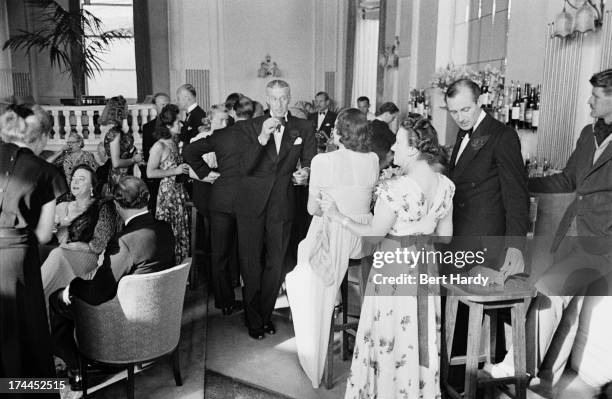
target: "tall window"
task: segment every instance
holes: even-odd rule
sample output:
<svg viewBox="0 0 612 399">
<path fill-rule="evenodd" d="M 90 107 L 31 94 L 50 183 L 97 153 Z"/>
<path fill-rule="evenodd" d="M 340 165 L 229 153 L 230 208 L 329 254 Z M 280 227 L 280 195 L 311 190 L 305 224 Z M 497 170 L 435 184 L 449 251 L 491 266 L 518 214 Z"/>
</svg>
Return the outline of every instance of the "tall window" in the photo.
<svg viewBox="0 0 612 399">
<path fill-rule="evenodd" d="M 460 0 L 455 3 L 455 21 L 453 53 L 452 60 L 457 65 L 467 65 L 476 70 L 481 70 L 488 64 L 493 67 L 502 68 L 505 64 L 507 41 L 508 22 L 510 4 L 509 0 Z"/>
<path fill-rule="evenodd" d="M 117 40 L 112 42 L 107 53 L 100 54 L 102 71 L 87 81 L 87 91 L 89 95 L 102 95 L 108 97 L 116 96 L 120 94 L 129 99 L 137 99 L 135 51 L 134 45 L 133 6 L 132 0 L 83 0 L 82 7 L 96 16 L 103 22 L 105 30 L 120 29 L 127 33 L 130 37 L 126 39 Z"/>
<path fill-rule="evenodd" d="M 376 102 L 378 51 L 379 23 L 378 9 L 368 12 L 361 10 L 357 14 L 354 60 L 352 98 L 350 106 L 355 107 L 357 98 L 361 96 L 367 96 L 370 100 L 370 104 L 375 106 Z M 369 111 L 374 112 L 373 107 Z"/>
</svg>

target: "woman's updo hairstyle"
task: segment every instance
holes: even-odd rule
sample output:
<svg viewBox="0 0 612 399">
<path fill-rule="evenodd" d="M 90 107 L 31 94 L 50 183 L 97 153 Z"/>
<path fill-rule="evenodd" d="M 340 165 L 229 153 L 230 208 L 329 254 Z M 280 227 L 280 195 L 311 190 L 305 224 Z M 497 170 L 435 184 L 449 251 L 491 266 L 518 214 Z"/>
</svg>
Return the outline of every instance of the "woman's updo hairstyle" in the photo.
<svg viewBox="0 0 612 399">
<path fill-rule="evenodd" d="M 156 140 L 161 139 L 168 139 L 172 137 L 172 134 L 169 129 L 174 123 L 178 117 L 179 113 L 179 108 L 174 104 L 166 104 L 162 109 L 159 115 L 158 124 L 154 133 L 154 137 Z"/>
<path fill-rule="evenodd" d="M 372 134 L 371 129 L 365 115 L 362 112 L 355 108 L 349 108 L 340 112 L 337 118 L 336 125 L 337 133 L 339 136 L 339 141 L 343 144 L 345 148 L 353 151 L 366 153 L 370 151 L 369 141 Z"/>
<path fill-rule="evenodd" d="M 408 144 L 416 149 L 420 152 L 419 159 L 424 160 L 430 165 L 438 164 L 446 167 L 448 162 L 445 150 L 439 145 L 437 132 L 428 119 L 424 118 L 408 118 L 400 124 L 407 132 Z"/>
</svg>

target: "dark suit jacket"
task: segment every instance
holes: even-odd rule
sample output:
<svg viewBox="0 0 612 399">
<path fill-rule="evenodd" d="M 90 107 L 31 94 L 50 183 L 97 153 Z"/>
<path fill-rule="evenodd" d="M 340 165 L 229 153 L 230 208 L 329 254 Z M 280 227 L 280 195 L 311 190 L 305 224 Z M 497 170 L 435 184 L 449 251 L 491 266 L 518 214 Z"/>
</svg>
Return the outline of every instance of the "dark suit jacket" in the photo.
<svg viewBox="0 0 612 399">
<path fill-rule="evenodd" d="M 308 114 L 308 120 L 312 121 L 314 131 L 319 130 L 324 131 L 326 135 L 330 136 L 335 123 L 336 117 L 337 119 L 337 114 L 333 112 L 328 110 L 322 122 L 320 130 L 318 127 L 318 112 Z"/>
<path fill-rule="evenodd" d="M 154 133 L 158 123 L 159 118 L 157 117 L 146 123 L 142 127 L 142 144 L 143 154 L 145 162 L 147 162 L 149 157 L 150 151 L 152 147 L 156 140 L 154 137 Z"/>
<path fill-rule="evenodd" d="M 175 266 L 174 251 L 175 242 L 174 235 L 170 226 L 167 222 L 157 220 L 148 212 L 131 220 L 120 233 L 110 240 L 105 251 L 103 264 L 99 267 L 92 280 L 85 280 L 79 277 L 72 280 L 69 287 L 70 294 L 78 297 L 88 303 L 94 305 L 98 305 L 111 299 L 116 295 L 117 285 L 122 276 L 132 274 L 142 274 L 156 272 Z"/>
<path fill-rule="evenodd" d="M 269 203 L 271 212 L 281 220 L 290 220 L 294 217 L 295 203 L 295 190 L 290 178 L 295 171 L 299 160 L 301 167 L 309 167 L 312 159 L 316 153 L 316 144 L 310 121 L 304 120 L 288 115 L 288 120 L 282 138 L 279 155 L 277 154 L 274 140 L 271 136 L 266 145 L 262 146 L 258 140 L 263 123 L 269 117 L 265 116 L 256 118 L 243 124 L 238 124 L 240 130 L 245 136 L 247 146 L 240 162 L 244 177 L 236 203 L 236 210 L 238 214 L 255 217 L 262 215 Z"/>
<path fill-rule="evenodd" d="M 378 119 L 375 119 L 370 122 L 372 129 L 372 134 L 382 139 L 386 144 L 390 146 L 394 143 L 396 139 L 396 135 L 390 129 L 388 124 Z"/>
<path fill-rule="evenodd" d="M 583 129 L 575 147 L 562 173 L 540 178 L 529 179 L 529 191 L 550 193 L 561 192 L 576 192 L 576 198 L 566 210 L 558 227 L 552 245 L 552 251 L 556 250 L 575 217 L 577 231 L 579 236 L 591 237 L 595 236 L 604 237 L 612 237 L 612 144 L 608 146 L 593 165 L 595 146 L 595 140 L 593 132 L 593 125 L 587 125 Z"/>
<path fill-rule="evenodd" d="M 192 168 L 199 178 L 204 178 L 210 173 L 211 169 L 202 158 L 202 155 L 211 152 L 215 152 L 220 176 L 214 183 L 210 189 L 209 210 L 230 213 L 234 212 L 234 202 L 240 187 L 243 174 L 240 161 L 245 148 L 248 142 L 244 133 L 240 128 L 240 124 L 251 123 L 245 120 L 237 122 L 229 127 L 215 131 L 212 135 L 189 144 L 183 151 L 183 156 L 185 160 Z"/>
<path fill-rule="evenodd" d="M 194 137 L 198 134 L 198 127 L 203 125 L 202 119 L 206 117 L 206 113 L 198 104 L 189 114 L 186 120 L 181 129 L 179 136 L 180 141 L 183 142 L 183 146 L 189 144 L 190 139 Z"/>
<path fill-rule="evenodd" d="M 519 138 L 515 131 L 487 114 L 472 135 L 456 166 L 455 161 L 461 142 L 457 140 L 452 153 L 448 175 L 455 184 L 456 189 L 454 197 L 453 226 L 454 236 L 515 236 L 507 239 L 507 245 L 521 249 L 528 226 L 528 202 L 527 177 L 522 158 Z"/>
</svg>

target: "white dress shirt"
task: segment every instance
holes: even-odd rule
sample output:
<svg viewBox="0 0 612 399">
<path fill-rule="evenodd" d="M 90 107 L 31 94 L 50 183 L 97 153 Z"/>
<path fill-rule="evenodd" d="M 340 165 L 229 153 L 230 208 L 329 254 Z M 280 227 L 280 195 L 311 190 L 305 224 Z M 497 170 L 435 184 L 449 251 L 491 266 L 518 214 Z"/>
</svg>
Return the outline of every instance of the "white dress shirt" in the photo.
<svg viewBox="0 0 612 399">
<path fill-rule="evenodd" d="M 325 110 L 325 111 L 318 112 L 318 119 L 317 126 L 317 130 L 320 130 L 323 122 L 325 118 L 328 111 L 329 110 Z"/>
<path fill-rule="evenodd" d="M 470 139 L 470 135 L 466 134 L 464 136 L 459 149 L 456 157 L 455 164 L 457 164 L 460 157 L 462 153 L 465 149 Z M 481 111 L 477 119 L 477 120 L 472 129 L 472 136 L 475 131 L 484 118 L 486 114 L 485 112 L 481 110 Z"/>
</svg>

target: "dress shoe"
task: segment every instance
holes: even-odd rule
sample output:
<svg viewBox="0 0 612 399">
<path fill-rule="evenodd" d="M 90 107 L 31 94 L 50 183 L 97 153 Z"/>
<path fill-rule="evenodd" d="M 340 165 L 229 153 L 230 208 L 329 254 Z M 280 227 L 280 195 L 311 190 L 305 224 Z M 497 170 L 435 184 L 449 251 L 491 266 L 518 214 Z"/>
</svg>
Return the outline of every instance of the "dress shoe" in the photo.
<svg viewBox="0 0 612 399">
<path fill-rule="evenodd" d="M 80 370 L 76 369 L 72 370 L 68 370 L 68 375 L 69 383 L 71 391 L 82 391 L 82 378 L 80 372 Z"/>
<path fill-rule="evenodd" d="M 264 332 L 268 334 L 273 335 L 276 333 L 276 329 L 273 323 L 271 322 L 270 322 L 263 326 L 263 328 Z"/>
<path fill-rule="evenodd" d="M 234 311 L 238 311 L 243 309 L 243 305 L 242 301 L 235 301 L 232 305 L 225 307 L 221 308 L 223 316 L 228 316 L 232 314 Z"/>
<path fill-rule="evenodd" d="M 265 337 L 263 329 L 249 329 L 248 332 L 249 336 L 254 339 L 258 340 L 262 340 Z"/>
</svg>

